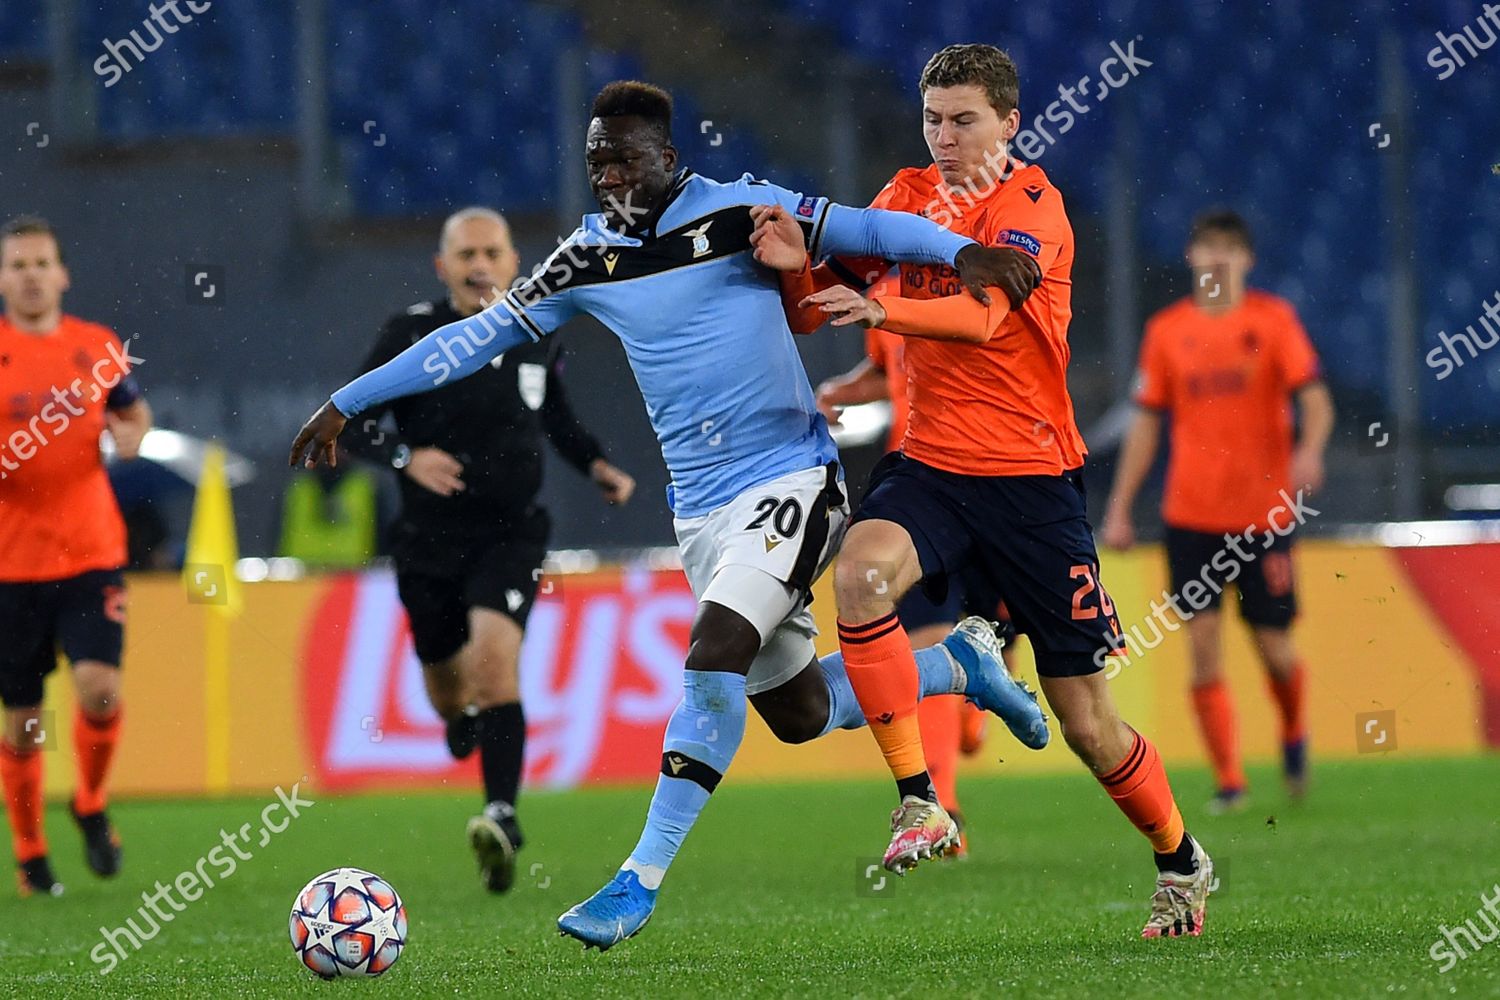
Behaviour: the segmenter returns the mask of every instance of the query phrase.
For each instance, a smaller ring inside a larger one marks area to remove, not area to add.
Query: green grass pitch
[[[0,996],[324,997],[333,995],[646,997],[683,996],[1355,997],[1500,996],[1500,939],[1442,973],[1428,954],[1440,928],[1472,917],[1500,876],[1500,759],[1438,760],[1372,757],[1320,767],[1309,803],[1289,808],[1269,771],[1252,771],[1255,797],[1248,812],[1215,820],[1202,816],[1209,783],[1204,772],[1180,768],[1174,779],[1192,828],[1224,872],[1202,939],[1140,941],[1153,872],[1144,844],[1085,775],[973,780],[962,788],[974,841],[969,861],[928,865],[902,880],[863,879],[863,866],[883,849],[891,794],[882,782],[769,785],[724,783],[665,884],[657,914],[641,935],[601,955],[555,935],[555,915],[601,885],[634,843],[648,798],[644,788],[529,794],[522,804],[528,840],[517,886],[507,897],[488,897],[478,886],[462,836],[473,794],[314,796],[315,805],[104,977],[89,956],[103,925],[120,926],[157,879],[168,883],[218,841],[220,829],[256,821],[267,799],[119,803],[113,811],[127,848],[125,872],[106,883],[84,871],[76,834],[59,806],[48,811],[54,863],[69,892],[60,899],[7,900],[0,932]],[[385,978],[322,983],[294,961],[285,929],[292,896],[311,875],[344,864],[382,873],[402,893],[412,921],[408,950]]]

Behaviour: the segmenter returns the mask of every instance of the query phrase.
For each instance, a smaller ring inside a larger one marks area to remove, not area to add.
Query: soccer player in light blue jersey
[[[586,145],[588,176],[602,212],[590,216],[534,274],[479,314],[435,331],[396,358],[338,390],[304,426],[292,446],[291,464],[335,461],[337,437],[348,418],[398,396],[425,392],[474,372],[511,347],[541,338],[582,312],[593,316],[621,338],[671,475],[669,499],[686,574],[699,604],[685,666],[684,697],[667,724],[661,772],[640,842],[606,887],[559,918],[559,930],[602,950],[637,932],[651,915],[663,876],[741,743],[749,700],[780,739],[794,744],[865,723],[839,657],[816,659],[807,592],[836,552],[850,514],[834,447],[787,325],[775,273],[754,259],[752,206],[772,206],[800,223],[809,253],[953,265],[970,291],[987,299],[986,286],[1015,300],[1030,290],[1032,273],[1008,251],[988,249],[914,215],[839,206],[749,178],[723,184],[680,168],[670,138],[671,98],[655,86],[617,81],[595,97]],[[924,694],[961,693],[995,713],[1018,735],[1034,735],[1041,710],[1002,668],[993,631],[977,618],[917,656]]]

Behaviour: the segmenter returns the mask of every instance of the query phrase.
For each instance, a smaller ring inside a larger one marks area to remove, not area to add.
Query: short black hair
[[[1189,247],[1208,234],[1224,234],[1236,239],[1248,250],[1253,252],[1254,248],[1253,238],[1249,225],[1243,217],[1235,211],[1224,208],[1215,208],[1201,212],[1194,218],[1189,234],[1188,243]]]
[[[674,102],[666,90],[651,84],[634,80],[613,81],[601,89],[592,102],[591,118],[606,118],[630,116],[640,117],[654,127],[665,144],[671,144],[671,124]]]

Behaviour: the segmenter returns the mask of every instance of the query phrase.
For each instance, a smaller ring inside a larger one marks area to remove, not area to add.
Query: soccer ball
[[[296,896],[290,915],[290,938],[299,960],[311,971],[323,978],[379,976],[397,961],[406,943],[408,924],[405,908],[394,888],[378,876],[363,870],[349,867],[331,870],[312,879]]]

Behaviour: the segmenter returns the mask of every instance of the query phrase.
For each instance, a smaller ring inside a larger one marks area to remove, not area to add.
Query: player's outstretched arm
[[[293,444],[288,464],[315,467],[321,459],[336,465],[335,442],[349,417],[396,398],[431,391],[481,370],[493,357],[532,339],[506,307],[497,303],[484,311],[435,330],[385,364],[344,385],[303,425]]]

